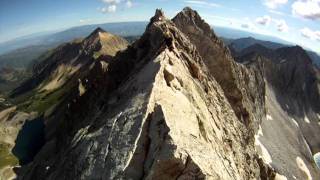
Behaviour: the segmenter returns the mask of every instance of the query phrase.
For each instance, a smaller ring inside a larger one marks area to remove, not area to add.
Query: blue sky
[[[0,43],[18,37],[40,32],[52,31],[56,31],[75,26],[108,22],[141,21],[146,21],[153,15],[156,8],[162,8],[168,17],[172,17],[185,6],[189,6],[197,10],[204,19],[210,24],[214,26],[222,26],[240,29],[261,34],[276,36],[287,41],[295,43],[311,49],[320,53],[320,0],[0,0]]]

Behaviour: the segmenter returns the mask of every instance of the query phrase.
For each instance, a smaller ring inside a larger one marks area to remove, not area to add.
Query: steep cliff
[[[278,172],[284,175],[289,179],[317,179],[320,175],[312,156],[319,152],[319,143],[318,134],[320,133],[319,98],[320,93],[319,88],[319,84],[320,80],[319,71],[313,64],[305,50],[298,46],[281,48],[274,50],[259,46],[259,48],[255,45],[243,50],[240,54],[245,54],[237,58],[237,60],[249,66],[257,64],[261,65],[266,83],[266,106],[267,114],[266,119],[262,120],[260,132],[256,137],[256,143],[260,152],[264,160]]]
[[[201,18],[197,12],[189,8],[186,8],[172,19],[173,21],[182,32],[187,35],[190,40],[196,47],[208,68],[210,72],[220,85],[222,88],[228,100],[239,119],[247,126],[255,122],[263,117],[265,113],[264,110],[264,81],[261,72],[258,67],[246,68],[235,62],[229,50],[219,38],[214,33],[208,24]],[[253,134],[248,134],[249,136],[253,136]]]
[[[274,176],[274,172],[260,174],[260,168],[266,172],[268,168],[259,160],[255,150],[254,141],[255,127],[264,115],[264,93],[259,91],[264,89],[264,84],[257,66],[246,68],[233,62],[229,52],[218,39],[214,40],[214,34],[200,37],[207,38],[209,53],[204,53],[191,34],[180,29],[177,18],[172,21],[167,19],[161,10],[157,10],[142,37],[122,52],[117,53],[114,57],[101,55],[98,59],[101,63],[95,65],[87,77],[87,83],[80,88],[86,90],[69,102],[63,117],[52,136],[48,139],[46,144],[38,154],[33,162],[19,170],[19,179],[94,179],[233,179],[261,179]],[[182,13],[187,19],[200,18],[193,15],[194,11],[187,8]],[[208,28],[201,25],[191,25],[187,28]],[[255,83],[261,84],[261,90]],[[78,88],[73,91],[78,92]],[[240,77],[236,76],[238,72]]]

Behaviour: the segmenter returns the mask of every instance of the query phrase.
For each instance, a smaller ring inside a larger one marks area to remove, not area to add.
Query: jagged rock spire
[[[174,23],[178,25],[178,26],[183,24],[184,25],[188,24],[194,27],[197,27],[198,30],[203,31],[203,33],[208,35],[210,36],[214,36],[213,31],[209,25],[204,21],[198,13],[198,12],[194,10],[189,7],[185,7],[184,9],[173,18]]]
[[[165,20],[166,18],[163,11],[161,10],[163,9],[156,9],[155,15],[150,19],[150,24],[149,22],[148,27],[155,22]]]

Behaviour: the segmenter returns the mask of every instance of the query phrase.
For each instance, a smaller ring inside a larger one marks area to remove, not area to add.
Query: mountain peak
[[[198,13],[198,12],[194,10],[189,7],[185,7],[184,9],[173,18],[173,22],[178,26],[183,24],[186,25],[191,26],[201,31],[205,34],[208,34],[209,36],[213,35],[213,32],[211,28],[201,17]]]
[[[106,33],[106,31],[99,27],[95,29],[86,39],[91,39],[93,37],[99,37],[100,33]]]
[[[182,12],[187,13],[198,13],[196,11],[191,8],[192,7],[186,6],[188,7],[183,8]]]
[[[106,32],[106,31],[99,27],[98,27],[91,33],[93,34],[101,32]]]
[[[166,18],[163,11],[161,10],[163,9],[156,9],[155,14],[150,20],[150,22],[148,26],[149,26],[153,23],[158,21],[162,21],[162,20],[166,19]]]

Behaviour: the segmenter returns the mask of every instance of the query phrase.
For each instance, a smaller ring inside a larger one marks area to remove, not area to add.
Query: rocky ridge
[[[276,49],[269,49],[259,45],[254,45],[239,52],[229,50],[197,12],[190,8],[186,8],[171,20],[167,19],[161,10],[157,10],[147,26],[145,33],[131,45],[121,38],[98,28],[87,37],[63,45],[54,50],[45,60],[34,67],[34,74],[32,78],[14,91],[12,95],[20,104],[0,112],[0,120],[4,128],[0,127],[0,131],[13,146],[19,127],[40,117],[45,123],[45,144],[31,162],[19,168],[6,167],[0,171],[6,177],[14,177],[17,173],[17,179],[237,179],[311,179],[319,176],[311,154],[319,150],[318,141],[314,138],[319,132],[319,70],[314,67],[304,50],[299,47],[288,47]]]
[[[69,103],[64,117],[54,135],[50,138],[32,163],[20,170],[19,178],[24,179],[82,179],[142,179],[251,179],[267,178],[261,177],[257,154],[254,145],[254,137],[248,134],[255,134],[255,125],[263,115],[264,111],[263,93],[257,99],[252,99],[257,91],[252,85],[252,89],[237,79],[235,73],[239,72],[249,85],[252,80],[259,82],[260,75],[256,68],[247,69],[233,62],[230,53],[214,35],[208,36],[200,36],[209,44],[213,42],[214,47],[210,47],[210,54],[215,65],[208,66],[209,60],[205,53],[198,52],[197,44],[189,33],[181,31],[178,24],[184,22],[179,15],[171,21],[164,16],[162,11],[158,10],[141,38],[122,52],[113,57],[99,55],[100,65],[96,64],[93,68],[98,68],[87,76],[88,83],[82,87],[87,90]],[[195,28],[201,31],[206,30],[207,26],[198,16],[192,16],[196,12],[186,7],[182,13],[189,19],[195,18],[202,21]],[[213,74],[214,70],[221,72],[220,68],[224,68],[229,74]],[[227,87],[231,87],[235,90],[230,92]],[[254,104],[261,105],[254,108]]]

